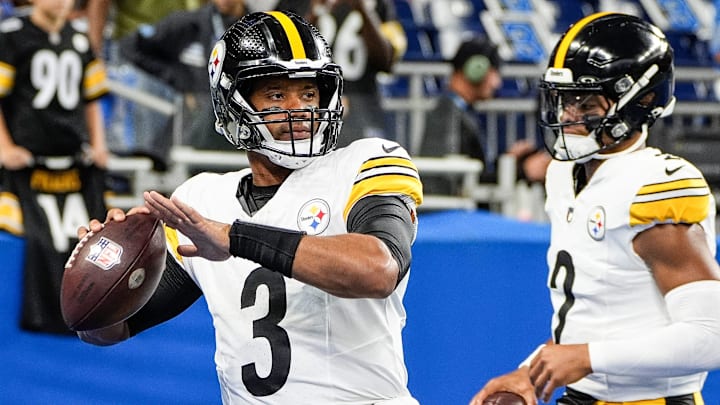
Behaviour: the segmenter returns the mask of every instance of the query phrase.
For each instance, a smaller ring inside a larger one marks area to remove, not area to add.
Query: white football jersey
[[[659,223],[699,223],[704,228],[708,246],[714,254],[716,249],[715,232],[715,202],[707,184],[699,170],[686,160],[649,147],[604,161],[577,196],[574,192],[572,170],[575,163],[553,161],[548,168],[546,183],[547,194],[546,209],[552,224],[551,243],[547,257],[549,268],[548,284],[553,307],[552,332],[553,341],[566,344],[630,338],[650,333],[670,323],[663,297],[657,288],[649,268],[633,250],[632,240],[637,234]],[[707,373],[667,378],[635,377],[594,373],[571,385],[575,389],[605,401],[626,401],[657,398],[700,391]]]
[[[401,335],[406,315],[402,302],[408,279],[408,275],[387,299],[347,299],[334,296],[319,289],[263,268],[258,264],[242,258],[231,258],[223,262],[212,262],[199,258],[176,258],[203,291],[216,331],[216,365],[224,403],[229,404],[370,404],[396,398],[405,398],[414,403],[407,389],[407,373],[404,363]],[[323,236],[346,233],[346,218],[353,205],[366,195],[397,195],[403,198],[416,220],[415,208],[422,201],[422,190],[417,170],[404,149],[394,142],[377,139],[364,139],[315,160],[307,167],[294,171],[269,201],[251,217],[244,212],[236,196],[240,179],[251,173],[249,169],[223,174],[204,173],[191,178],[177,189],[174,195],[195,208],[204,217],[231,224],[235,219]],[[169,250],[175,252],[175,245],[191,243],[184,235],[171,231]]]

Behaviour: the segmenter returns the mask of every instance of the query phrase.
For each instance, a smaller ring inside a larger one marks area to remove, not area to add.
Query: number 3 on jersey
[[[286,315],[287,305],[285,282],[282,275],[261,267],[252,271],[248,276],[243,287],[241,298],[241,308],[248,308],[257,305],[258,293],[258,288],[266,288],[269,298],[267,314],[263,317],[253,321],[253,338],[265,338],[270,345],[271,365],[269,374],[264,377],[259,376],[255,363],[246,364],[242,366],[242,380],[249,392],[256,396],[266,396],[274,394],[286,383],[290,371],[291,357],[290,341],[287,333],[279,324]]]
[[[557,313],[558,319],[558,323],[553,332],[554,343],[558,344],[561,343],[561,335],[565,325],[567,314],[575,302],[575,298],[572,289],[575,278],[575,271],[572,258],[567,251],[561,250],[558,253],[550,281],[550,288],[557,289],[557,279],[561,269],[564,269],[565,277],[562,287],[565,299]]]

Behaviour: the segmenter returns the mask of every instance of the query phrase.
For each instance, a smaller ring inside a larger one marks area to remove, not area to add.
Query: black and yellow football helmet
[[[647,130],[657,119],[671,114],[675,103],[674,95],[673,50],[662,31],[653,25],[634,16],[611,12],[602,12],[587,16],[574,24],[561,36],[550,57],[548,66],[540,82],[539,122],[545,133],[546,144],[557,160],[573,160],[609,157],[596,154],[640,131],[647,137]],[[570,102],[579,102],[593,95],[601,95],[611,102],[604,116],[584,116],[571,119],[562,115]],[[573,153],[565,140],[564,128],[575,125],[585,125],[598,147],[586,145]],[[604,146],[600,139],[603,132],[616,141]]]
[[[284,167],[295,169],[307,165],[313,158],[327,154],[335,148],[342,123],[342,101],[343,81],[341,68],[332,61],[330,48],[317,29],[299,16],[289,12],[272,11],[251,13],[232,25],[217,42],[211,53],[208,66],[212,102],[216,119],[216,130],[238,149],[251,150],[264,154],[274,163]],[[276,75],[283,75],[291,78],[315,78],[320,92],[320,107],[268,112],[256,111],[248,99],[252,80]],[[313,128],[318,128],[310,138],[279,141],[273,138],[265,124],[296,120],[299,112],[305,112]],[[268,121],[264,118],[270,114],[285,114],[285,119]]]

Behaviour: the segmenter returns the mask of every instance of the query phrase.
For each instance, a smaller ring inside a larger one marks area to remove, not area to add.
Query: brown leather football
[[[526,405],[524,399],[520,396],[514,393],[503,391],[499,391],[501,392],[496,392],[490,395],[484,400],[483,405]]]
[[[65,266],[61,289],[61,307],[63,318],[70,329],[76,331],[90,330],[110,326],[129,318],[145,305],[156,289],[165,267],[166,249],[164,229],[160,220],[145,214],[128,215],[124,221],[111,221],[105,224],[103,229],[97,233],[90,232],[77,244]]]

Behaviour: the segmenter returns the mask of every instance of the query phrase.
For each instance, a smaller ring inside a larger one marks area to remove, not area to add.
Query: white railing
[[[404,130],[405,146],[411,154],[421,174],[443,173],[464,179],[461,194],[452,196],[432,195],[426,196],[424,207],[430,209],[454,208],[471,209],[479,203],[488,203],[498,211],[511,216],[516,215],[519,207],[530,205],[529,211],[541,212],[542,197],[533,192],[533,202],[519,201],[524,194],[516,181],[515,164],[505,156],[500,156],[498,167],[498,184],[476,184],[482,169],[482,163],[458,156],[439,158],[428,158],[415,156],[421,142],[426,112],[434,107],[436,100],[426,96],[423,81],[429,77],[447,77],[450,72],[450,65],[442,62],[401,62],[395,66],[393,75],[409,77],[408,97],[384,99],[384,107],[393,114],[405,114],[408,118]],[[201,151],[181,145],[182,121],[181,102],[169,102],[117,83],[111,83],[111,89],[115,94],[132,100],[145,107],[173,116],[175,124],[173,128],[173,146],[170,153],[167,172],[159,173],[151,171],[151,163],[146,158],[112,158],[109,170],[127,175],[132,183],[130,195],[112,197],[111,204],[122,207],[129,207],[142,201],[142,190],[151,189],[170,192],[194,171],[203,170],[234,170],[248,166],[247,157],[241,152]],[[537,106],[534,98],[500,98],[476,104],[477,109],[495,119],[508,114],[526,114],[526,128],[508,128],[507,134],[509,143],[519,138],[536,139],[534,119]],[[676,106],[674,116],[707,117],[720,125],[720,104],[716,102],[679,102]],[[677,67],[676,72],[676,81],[709,82],[720,79],[720,71],[707,68]],[[540,76],[543,67],[532,65],[507,65],[502,67],[502,77],[534,81]],[[496,125],[488,125],[488,136],[498,138],[498,133],[491,133]],[[492,158],[503,151],[489,151]]]

